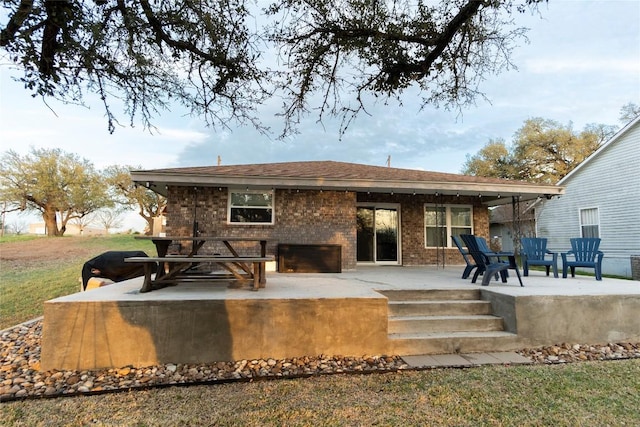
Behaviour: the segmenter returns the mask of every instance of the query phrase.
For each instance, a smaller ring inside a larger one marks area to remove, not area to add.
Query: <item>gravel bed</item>
[[[398,356],[374,356],[354,357],[332,356],[308,356],[286,359],[263,359],[234,361],[205,364],[168,364],[144,367],[131,367],[85,371],[40,371],[40,340],[43,320],[39,319],[4,331],[0,334],[0,401],[7,401],[30,398],[66,396],[81,394],[91,394],[183,384],[196,384],[237,381],[247,381],[270,378],[285,378],[342,373],[384,372],[412,369]],[[586,361],[640,358],[640,343],[612,343],[604,345],[565,344],[517,351],[522,355],[531,359],[533,363],[547,364]]]

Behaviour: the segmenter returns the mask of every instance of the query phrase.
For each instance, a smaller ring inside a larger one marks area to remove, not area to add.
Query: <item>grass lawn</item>
[[[463,369],[442,369],[366,375],[338,375],[296,379],[163,388],[89,396],[8,402],[0,404],[0,426],[74,426],[97,425],[140,426],[419,426],[640,426],[640,359],[618,361],[509,367],[497,366]],[[155,251],[152,242],[136,240],[130,234],[105,237],[77,237],[0,240],[1,267],[0,271],[1,329],[41,315],[43,301],[79,291],[79,279],[82,263],[107,250],[142,250],[150,254]]]
[[[0,239],[0,295],[1,299],[0,312],[0,330],[43,315],[43,301],[74,293],[80,290],[79,280],[83,264],[90,259],[104,252],[112,250],[142,250],[150,254],[155,254],[155,248],[151,242],[146,240],[136,240],[132,234],[89,237],[58,237],[10,236]]]
[[[339,375],[290,380],[263,381],[202,386],[178,387],[93,396],[25,401],[0,404],[0,418],[6,426],[62,425],[69,426],[98,425],[142,426],[434,426],[640,426],[640,359],[626,361],[588,362],[563,365],[506,367],[500,366],[460,369],[443,369],[385,374],[355,375]]]

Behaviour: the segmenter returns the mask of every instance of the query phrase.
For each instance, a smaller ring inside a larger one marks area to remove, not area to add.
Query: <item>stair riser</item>
[[[447,337],[415,339],[405,339],[391,340],[392,350],[393,354],[409,355],[434,354],[448,354],[463,353],[486,352],[512,351],[519,348],[517,336],[511,337],[491,337],[475,338]]]
[[[491,303],[482,301],[471,303],[457,302],[453,303],[449,302],[422,304],[396,304],[390,303],[388,307],[388,311],[390,318],[394,316],[434,316],[457,315],[477,315],[492,314]]]
[[[432,332],[474,331],[482,332],[485,331],[503,331],[503,319],[497,317],[493,319],[480,318],[476,319],[428,319],[406,320],[396,320],[390,319],[388,326],[388,333],[394,333]]]
[[[480,300],[480,290],[471,289],[467,290],[465,289],[459,290],[455,289],[447,290],[432,290],[393,290],[379,291],[391,301],[429,300]]]

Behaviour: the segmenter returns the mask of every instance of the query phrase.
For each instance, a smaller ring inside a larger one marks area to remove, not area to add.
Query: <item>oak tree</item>
[[[463,173],[469,175],[507,179],[511,179],[517,175],[517,168],[511,152],[503,139],[491,140],[474,156],[467,155]]]
[[[23,156],[12,150],[5,152],[0,162],[0,198],[8,203],[7,211],[16,210],[29,210],[41,212],[48,236],[62,236],[66,230],[67,221],[77,218],[82,218],[99,209],[111,204],[101,175],[95,171],[91,163],[73,154],[66,153],[59,149],[38,149],[32,148],[29,153]]]
[[[525,29],[516,26],[512,15],[545,0],[274,0],[271,4],[246,0],[188,0],[166,1],[134,0],[2,0],[0,19],[0,46],[6,57],[23,73],[20,80],[34,96],[53,97],[66,102],[82,103],[87,92],[97,94],[104,106],[110,132],[119,121],[112,104],[119,101],[131,123],[138,117],[149,127],[156,114],[178,102],[210,124],[223,126],[233,119],[265,129],[258,118],[257,106],[273,95],[282,100],[285,135],[294,130],[301,115],[315,109],[321,119],[327,115],[343,117],[343,128],[375,99],[400,101],[408,87],[419,88],[423,104],[451,107],[468,104],[481,95],[480,82],[488,75],[513,67],[510,56],[517,43],[525,40]]]
[[[109,186],[113,200],[118,204],[125,207],[136,209],[138,213],[147,223],[145,232],[148,234],[153,233],[154,219],[162,215],[165,209],[167,201],[163,196],[145,187],[136,185],[132,180],[130,175],[130,171],[135,168],[131,166],[121,166],[115,165],[106,169],[104,173],[106,181]]]
[[[180,103],[209,122],[219,124],[231,119],[256,121],[252,113],[265,94],[261,88],[264,74],[256,65],[260,54],[254,47],[258,36],[249,30],[249,13],[243,0],[190,0],[168,1],[134,0],[2,0],[2,13],[0,17],[0,45],[6,55],[23,73],[19,79],[34,96],[51,97],[67,102],[82,103],[87,91],[98,95],[105,109],[109,131],[113,132],[119,119],[112,103],[122,102],[125,114],[132,121],[138,116],[146,126],[151,125],[151,119],[161,110],[169,108],[172,103]]]
[[[388,1],[368,0],[277,0],[268,10],[269,15],[277,18],[269,33],[279,51],[286,68],[280,87],[285,90],[285,115],[288,123],[296,123],[302,113],[308,110],[309,99],[319,95],[319,105],[314,105],[321,118],[324,114],[343,117],[343,130],[373,99],[396,100],[401,103],[404,92],[411,87],[419,88],[422,105],[457,107],[471,103],[482,94],[479,84],[487,76],[513,67],[510,57],[518,42],[526,41],[526,30],[515,26],[513,16],[516,11],[524,12],[528,4],[533,9],[543,0],[527,0],[520,2],[493,0],[453,0],[433,1],[393,0]]]
[[[539,118],[533,118],[525,121],[524,125],[515,133],[513,141],[509,146],[502,140],[491,140],[476,154],[472,156],[468,155],[462,170],[464,174],[526,181],[539,183],[554,184],[600,147],[602,143],[612,136],[616,127],[599,124],[588,124],[580,133],[574,130],[571,123],[563,125],[556,121]]]

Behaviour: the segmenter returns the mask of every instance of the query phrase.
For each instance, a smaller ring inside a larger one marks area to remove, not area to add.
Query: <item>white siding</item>
[[[603,263],[603,273],[631,276],[630,265],[630,255],[640,255],[640,121],[636,123],[618,138],[590,159],[563,183],[565,187],[565,195],[545,202],[538,218],[537,227],[538,236],[548,238],[550,248],[557,250],[568,250],[570,247],[569,238],[580,236],[580,224],[579,209],[584,208],[599,208],[601,249],[606,254]]]

